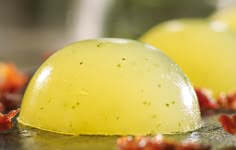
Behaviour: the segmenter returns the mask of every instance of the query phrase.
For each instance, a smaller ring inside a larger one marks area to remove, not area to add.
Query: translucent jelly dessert
[[[229,27],[231,29],[235,31],[236,31],[236,5],[233,5],[229,7],[225,7],[224,9],[220,9],[214,12],[210,17],[211,20],[214,21],[222,23],[226,23],[224,24]]]
[[[80,135],[142,135],[162,133],[169,134],[195,130],[201,126],[201,120],[198,103],[195,93],[188,79],[177,65],[161,51],[151,46],[136,41],[123,39],[96,39],[77,42],[60,50],[43,63],[34,75],[28,86],[23,99],[21,110],[18,120],[21,124],[44,130],[65,134]]]
[[[161,49],[179,65],[187,75],[191,81],[194,86],[202,88],[207,88],[212,89],[217,96],[221,91],[227,92],[236,91],[236,76],[235,78],[236,70],[236,61],[235,57],[236,55],[236,49],[235,51],[236,43],[236,34],[229,31],[225,25],[218,22],[207,22],[206,20],[198,19],[178,19],[176,20],[168,21],[160,24],[154,27],[141,37],[141,41],[151,44]]]

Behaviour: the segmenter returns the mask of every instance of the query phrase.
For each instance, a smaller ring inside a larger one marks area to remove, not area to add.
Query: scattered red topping
[[[227,95],[225,93],[221,93],[217,100],[218,103],[221,108],[228,110],[236,110],[236,92],[232,93],[231,93]]]
[[[180,149],[177,150],[210,150],[211,148],[211,146],[203,144],[193,143],[185,143],[181,145]]]
[[[236,114],[234,114],[231,119],[229,116],[225,115],[221,115],[218,120],[219,120],[219,121],[224,129],[226,131],[231,134],[236,134]]]
[[[22,94],[18,93],[3,93],[2,96],[0,94],[0,112],[7,112],[9,111],[17,108],[20,107],[21,102],[22,98]]]
[[[5,110],[5,105],[4,107],[3,103],[0,103],[0,112],[4,112]],[[1,98],[0,97],[0,99],[1,99]]]
[[[210,110],[217,110],[221,109],[222,110],[226,110],[235,111],[236,109],[236,92],[231,93],[227,94],[226,94],[222,92],[216,100],[213,97],[210,90],[207,89],[195,88],[196,95],[197,95],[201,112],[201,113],[205,114],[204,113]]]
[[[18,108],[20,104],[21,100],[21,91],[24,87],[26,84],[27,80],[27,76],[24,74],[20,73],[16,67],[13,63],[1,63],[0,61],[0,112],[5,112],[14,109]]]
[[[214,110],[218,108],[218,106],[212,95],[210,90],[205,89],[195,88],[195,91],[198,98],[200,109],[202,113],[203,113],[209,110]]]
[[[19,72],[15,65],[12,63],[0,63],[0,92],[14,92],[22,88],[25,84],[27,80],[27,76]]]
[[[130,137],[122,137],[117,140],[117,146],[119,150],[210,150],[211,147],[207,145],[200,144],[194,143],[180,143],[173,141],[164,140],[162,136],[160,135],[155,136],[157,137],[134,137],[136,138]]]
[[[4,114],[0,113],[0,131],[2,131],[10,129],[13,127],[12,118],[13,118],[19,113],[20,109],[18,107],[18,109],[10,111],[8,114]]]

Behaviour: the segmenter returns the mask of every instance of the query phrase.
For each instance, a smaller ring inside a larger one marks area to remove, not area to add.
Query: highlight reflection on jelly
[[[40,129],[64,134],[81,135],[142,135],[162,133],[169,134],[191,131],[201,127],[201,119],[197,99],[192,87],[185,75],[175,63],[161,51],[153,47],[137,41],[122,39],[95,39],[89,40],[81,41],[68,46],[59,51],[42,64],[31,80],[28,86],[23,99],[21,111],[18,120],[21,124],[26,125]]]
[[[44,85],[45,83],[46,85],[47,80],[50,75],[51,71],[52,68],[49,66],[45,68],[44,68],[42,72],[39,76],[36,81],[36,85],[40,86],[37,88],[41,88],[39,87]]]

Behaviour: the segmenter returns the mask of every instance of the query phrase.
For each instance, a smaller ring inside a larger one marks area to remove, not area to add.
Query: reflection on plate
[[[66,150],[70,149],[71,150],[75,149],[92,150],[116,150],[116,141],[119,136],[71,136],[53,133],[27,127],[20,125],[15,122],[16,126],[11,130],[4,132],[0,134],[0,149],[9,150],[15,149],[20,150],[49,150],[53,149]],[[164,136],[169,139],[180,141],[193,142],[198,142],[211,145],[213,150],[217,150],[228,149],[231,147],[236,146],[236,136],[231,135],[224,131],[221,127],[217,120],[221,113],[213,115],[204,117],[204,125],[201,129],[191,132],[183,134],[171,135]]]

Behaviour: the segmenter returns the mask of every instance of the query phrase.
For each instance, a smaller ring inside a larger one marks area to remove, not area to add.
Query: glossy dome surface
[[[236,46],[236,34],[229,31],[227,29],[223,24],[214,22],[210,23],[204,20],[198,19],[181,19],[179,20],[174,20],[162,23],[154,27],[141,37],[141,41],[151,44],[161,49],[179,65],[187,75],[190,79],[194,86],[202,88],[208,88],[213,90],[216,95],[223,91],[228,92],[236,90],[236,77],[235,79],[236,70],[232,68],[236,68],[236,58],[235,60],[236,52],[235,48]]]
[[[230,6],[232,7],[227,7],[223,9],[221,9],[217,11],[210,16],[210,19],[216,22],[226,23],[224,24],[227,26],[231,29],[235,31],[236,31],[236,6]]]
[[[200,127],[201,120],[199,110],[197,99],[193,89],[185,75],[176,64],[159,50],[143,43],[130,40],[120,39],[95,39],[91,40],[81,41],[68,46],[60,50],[46,61],[37,71],[30,82],[24,96],[21,110],[18,121],[22,124],[49,131],[66,134],[72,134],[76,135],[80,134],[91,135],[143,135],[161,133],[165,133],[169,134],[179,132],[184,132],[194,130]]]

